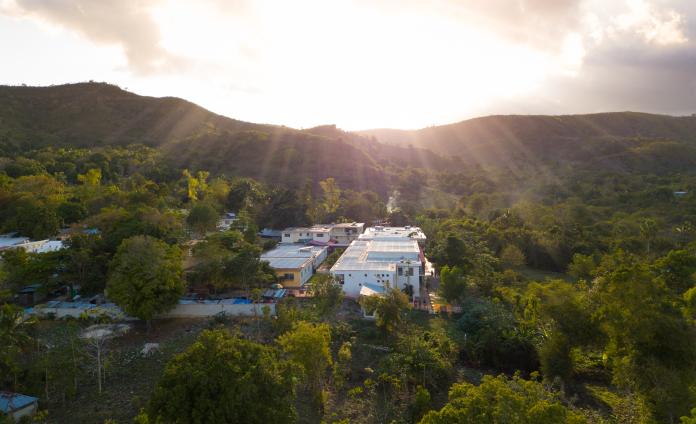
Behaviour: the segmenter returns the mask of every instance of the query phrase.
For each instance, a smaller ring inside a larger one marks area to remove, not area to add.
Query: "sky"
[[[50,85],[93,80],[112,83],[140,95],[182,97],[220,114],[246,121],[306,128],[327,123],[349,130],[389,127],[411,129],[460,121],[472,117],[495,114],[566,114],[629,110],[680,115],[696,113],[696,0],[177,0],[0,0],[0,84]]]

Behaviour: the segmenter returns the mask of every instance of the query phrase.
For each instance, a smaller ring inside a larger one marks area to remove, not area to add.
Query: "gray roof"
[[[395,271],[397,263],[401,262],[402,258],[408,260],[418,261],[420,250],[416,240],[404,240],[385,241],[367,240],[356,240],[352,242],[331,269],[331,272],[372,271]]]
[[[302,268],[306,263],[311,261],[311,258],[303,258],[262,258],[262,260],[268,262],[272,268],[279,269],[295,269]]]

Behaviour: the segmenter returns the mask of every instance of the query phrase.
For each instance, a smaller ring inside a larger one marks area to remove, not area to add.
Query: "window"
[[[398,270],[398,276],[402,276],[403,274],[403,268],[399,267]]]
[[[294,280],[294,274],[292,273],[285,273],[283,277],[284,280]]]
[[[365,273],[364,276],[367,277],[367,273]]]
[[[323,238],[324,237],[324,233],[318,233],[315,235],[319,238]]]
[[[289,239],[290,235],[289,233],[285,233],[284,236],[284,237],[288,237]]]

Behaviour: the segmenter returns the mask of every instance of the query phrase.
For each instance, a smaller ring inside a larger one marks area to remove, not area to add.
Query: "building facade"
[[[320,224],[309,227],[292,227],[285,229],[282,233],[281,243],[287,244],[290,243],[305,243],[328,244],[347,246],[351,241],[355,240],[363,233],[364,227],[364,223],[354,223],[328,224]]]
[[[425,265],[421,249],[417,241],[407,238],[394,238],[390,240],[354,240],[331,269],[331,273],[341,285],[346,296],[352,298],[357,299],[366,288],[373,292],[379,292],[390,287],[405,289],[412,293],[414,300],[420,297]]]

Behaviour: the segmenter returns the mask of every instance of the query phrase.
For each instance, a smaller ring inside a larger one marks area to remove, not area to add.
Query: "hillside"
[[[410,167],[430,167],[441,159],[435,154],[371,142],[359,135],[346,133],[329,126],[311,130],[301,131],[285,127],[250,123],[223,117],[182,99],[139,96],[112,85],[101,83],[81,83],[48,87],[0,86],[0,156],[12,156],[28,150],[46,147],[75,147],[96,148],[113,145],[141,144],[160,149],[171,162],[178,166],[209,170],[215,173],[246,175],[273,183],[295,186],[333,176],[345,187],[356,189],[372,189],[383,193],[387,186],[388,168],[406,165]]]
[[[678,168],[686,168],[696,165],[696,117],[677,117],[630,112],[617,112],[585,115],[551,116],[492,116],[473,119],[454,124],[431,127],[413,131],[382,129],[360,131],[362,135],[373,137],[383,143],[429,149],[439,154],[459,156],[465,163],[473,163],[489,166],[503,166],[513,168],[542,163],[549,164],[569,164],[593,167],[644,170]]]
[[[207,170],[219,174],[250,176],[271,183],[297,187],[312,181],[334,176],[344,188],[373,190],[384,194],[406,168],[421,168],[439,171],[458,171],[473,165],[512,171],[517,175],[537,174],[539,169],[578,169],[658,173],[691,171],[696,165],[696,117],[676,117],[627,112],[563,116],[492,116],[412,131],[381,129],[358,132],[345,132],[331,125],[302,130],[273,125],[249,123],[221,116],[182,99],[141,96],[104,83],[81,83],[47,87],[0,86],[0,156],[15,156],[27,151],[44,148],[74,147],[95,148],[141,144],[156,148],[175,166]]]

